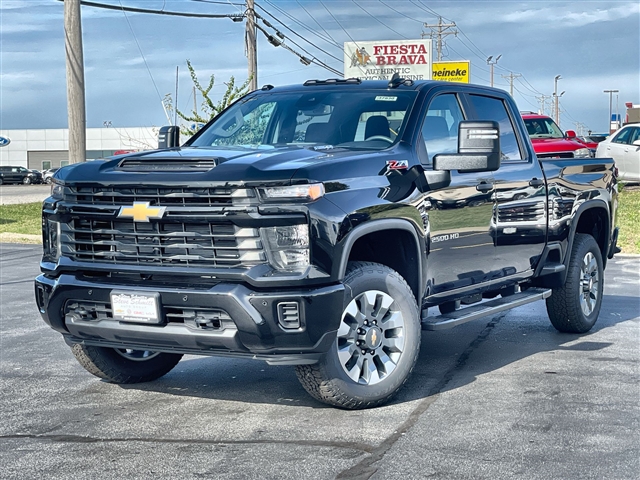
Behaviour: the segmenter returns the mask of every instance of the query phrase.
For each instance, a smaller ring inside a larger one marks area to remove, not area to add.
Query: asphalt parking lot
[[[605,295],[600,320],[588,335],[559,334],[550,326],[543,303],[539,302],[443,332],[424,332],[419,364],[401,394],[388,406],[366,411],[339,411],[313,401],[298,383],[292,367],[273,367],[257,361],[186,356],[172,372],[156,382],[121,387],[100,381],[79,367],[62,338],[42,322],[33,300],[32,280],[38,273],[40,246],[0,244],[0,396],[2,408],[0,427],[0,478],[91,478],[358,479],[434,478],[531,479],[582,478],[637,479],[640,473],[640,257],[617,257],[607,266]]]

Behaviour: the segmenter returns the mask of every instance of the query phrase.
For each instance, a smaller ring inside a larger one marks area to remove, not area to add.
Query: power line
[[[152,74],[143,52],[139,43],[136,35],[131,24],[124,8],[123,7],[122,12],[126,20],[134,39],[144,63],[152,82],[162,106],[164,112],[168,120],[169,124],[171,124],[171,119],[170,119],[161,95]],[[122,7],[121,0],[119,2]]]
[[[320,39],[334,46],[342,51],[342,46],[340,45],[332,39],[330,40],[321,35],[316,31],[306,25],[299,20],[280,8],[269,0],[265,0],[266,2],[277,10],[283,15],[291,20]],[[256,3],[256,6],[259,8],[275,20],[290,30],[290,27],[289,27],[260,5]]]
[[[309,40],[306,39],[301,35],[296,32],[270,13],[258,5],[255,5],[262,9],[270,16],[276,21],[284,26],[288,30],[298,37],[306,42],[313,47],[319,50],[329,56],[342,63],[344,60],[333,55],[329,52],[319,47]],[[272,28],[278,32],[277,28],[271,25],[265,18],[260,15],[256,13],[256,16],[261,19],[266,26]],[[290,39],[292,43],[297,44]],[[302,49],[304,50],[301,46],[297,45]]]
[[[384,26],[391,31],[395,33],[401,37],[407,39],[408,37],[394,29],[389,26],[370,13],[364,8],[360,5],[354,0],[351,0],[352,2],[353,3],[370,17],[377,21],[379,23]]]
[[[80,5],[99,8],[136,13],[148,13],[172,16],[179,16],[197,18],[229,18],[236,22],[243,21],[244,15],[236,14],[206,14],[186,12],[182,12],[158,10],[145,9],[134,7],[128,7],[105,4],[83,0],[82,0]],[[64,2],[64,0],[59,0],[57,1]]]
[[[421,21],[402,12],[392,7],[383,1],[384,0],[379,0],[380,3],[388,8],[393,11],[401,15],[402,16],[407,18],[418,23],[422,24],[425,23]]]
[[[299,0],[296,0],[296,2],[307,14],[325,33],[336,45],[340,45],[338,43],[331,35],[317,20],[314,16],[312,16]]]
[[[343,30],[350,40],[357,45],[356,41],[348,32],[326,6],[323,2],[322,0],[319,0],[319,2],[325,9],[342,30]]]

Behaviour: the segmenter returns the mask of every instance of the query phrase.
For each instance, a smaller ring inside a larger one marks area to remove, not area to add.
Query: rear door
[[[547,217],[547,194],[542,169],[537,158],[531,155],[522,142],[526,132],[520,132],[517,126],[519,119],[514,117],[517,113],[510,108],[505,98],[482,93],[467,95],[475,120],[492,120],[498,122],[500,127],[501,167],[493,173],[495,188],[493,199],[493,214],[491,220],[491,235],[496,247],[494,254],[494,279],[528,271],[534,266],[543,250],[546,239]]]

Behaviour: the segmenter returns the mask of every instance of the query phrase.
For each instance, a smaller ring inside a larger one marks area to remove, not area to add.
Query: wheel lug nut
[[[372,323],[373,325],[377,325],[377,321],[375,320],[373,320]]]
[[[361,352],[364,356],[367,352],[366,349],[362,349],[364,350],[361,350]]]
[[[365,326],[369,325],[369,324],[368,320],[365,320],[364,323]]]

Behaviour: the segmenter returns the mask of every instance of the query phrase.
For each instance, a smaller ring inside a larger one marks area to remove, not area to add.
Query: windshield
[[[397,141],[418,92],[362,91],[337,91],[315,90],[311,86],[307,91],[298,92],[259,94],[245,97],[222,114],[189,145],[200,146],[258,148],[272,148],[291,145],[313,147],[381,150],[387,148]]]
[[[564,135],[562,131],[551,118],[535,118],[533,119],[525,119],[524,122],[530,137],[533,138],[564,138]]]

